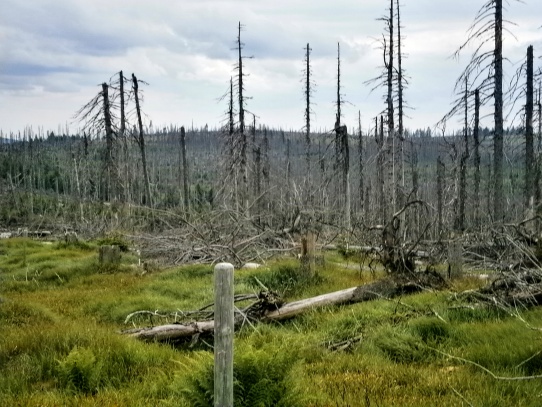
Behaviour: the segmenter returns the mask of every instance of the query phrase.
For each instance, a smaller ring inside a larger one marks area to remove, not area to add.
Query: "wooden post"
[[[214,272],[215,280],[215,314],[214,339],[214,407],[233,407],[233,346],[234,324],[234,303],[233,299],[234,295],[233,280],[234,268],[232,264],[228,263],[220,263],[215,266]]]

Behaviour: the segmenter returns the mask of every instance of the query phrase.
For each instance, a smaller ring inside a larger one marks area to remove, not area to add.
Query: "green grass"
[[[542,380],[509,381],[496,379],[476,366],[458,359],[466,359],[483,366],[499,376],[512,377],[542,374],[542,335],[506,313],[485,307],[470,307],[454,292],[479,287],[480,280],[467,278],[456,282],[447,292],[428,292],[400,298],[313,310],[281,324],[259,324],[243,328],[235,337],[235,384],[236,406],[454,406],[471,404],[478,406],[539,406],[542,395]],[[209,406],[212,390],[212,356],[208,339],[194,347],[138,342],[120,334],[127,314],[139,310],[168,312],[197,309],[213,301],[213,267],[205,265],[178,267],[144,274],[129,253],[124,251],[121,264],[113,270],[102,270],[97,263],[97,244],[91,242],[78,245],[46,244],[26,239],[0,240],[0,406]],[[366,283],[374,277],[369,272],[345,266],[340,256],[334,253],[326,265],[317,269],[318,279],[307,279],[300,275],[296,260],[275,260],[256,270],[236,270],[236,293],[259,292],[255,279],[295,300]],[[522,318],[535,327],[542,326],[542,308],[522,312]],[[343,351],[332,351],[330,346],[354,338],[362,338]],[[159,324],[159,319],[140,318],[132,321],[138,325]]]

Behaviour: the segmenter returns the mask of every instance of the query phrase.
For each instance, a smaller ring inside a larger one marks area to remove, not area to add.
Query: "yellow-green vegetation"
[[[475,278],[456,281],[448,291],[423,293],[392,300],[384,300],[313,310],[283,324],[247,324],[235,337],[235,399],[236,406],[529,406],[539,406],[542,402],[542,379],[510,380],[501,379],[542,375],[542,331],[531,329],[522,321],[504,312],[485,307],[471,307],[453,293],[481,285],[480,280]],[[211,302],[213,297],[213,268],[206,265],[179,267],[146,273],[136,265],[138,260],[125,251],[118,268],[103,270],[97,263],[97,244],[47,244],[26,239],[0,240],[0,406],[212,406],[212,354],[208,337],[196,345],[143,343],[120,334],[126,315],[137,310],[168,311],[197,309]],[[236,293],[256,292],[260,288],[254,277],[267,286],[284,294],[289,301],[367,283],[380,274],[359,269],[351,258],[347,268],[335,253],[332,260],[317,270],[317,277],[308,279],[300,274],[296,260],[277,260],[258,270],[236,270]],[[542,326],[542,309],[523,310],[521,316],[532,326]],[[158,318],[136,320],[141,324],[161,324]]]

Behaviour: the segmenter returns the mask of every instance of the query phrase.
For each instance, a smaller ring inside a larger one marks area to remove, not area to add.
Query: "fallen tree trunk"
[[[415,277],[409,276],[390,277],[361,286],[354,287],[293,302],[280,305],[259,304],[257,313],[237,313],[235,317],[236,327],[240,327],[247,319],[265,322],[280,321],[294,317],[302,313],[315,308],[331,305],[340,305],[356,303],[382,298],[392,298],[400,295],[418,292],[426,288],[442,288],[444,281],[439,275],[425,272]],[[147,341],[172,341],[189,338],[195,335],[211,335],[214,330],[214,320],[195,322],[183,324],[177,323],[145,328],[139,328],[127,330],[122,333],[137,339]]]

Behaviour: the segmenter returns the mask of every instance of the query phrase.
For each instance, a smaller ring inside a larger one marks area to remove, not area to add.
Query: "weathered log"
[[[258,319],[262,322],[282,321],[296,316],[314,308],[332,305],[342,305],[362,302],[382,298],[391,298],[401,295],[417,292],[427,287],[441,286],[443,279],[430,273],[421,273],[417,278],[386,278],[362,286],[354,287],[285,304],[270,310],[265,311]],[[132,329],[122,332],[134,338],[146,341],[168,341],[191,337],[198,334],[212,334],[214,330],[214,320],[199,322],[194,322],[186,324],[170,324],[147,328]],[[236,326],[241,326],[247,315],[237,314],[235,318]]]

